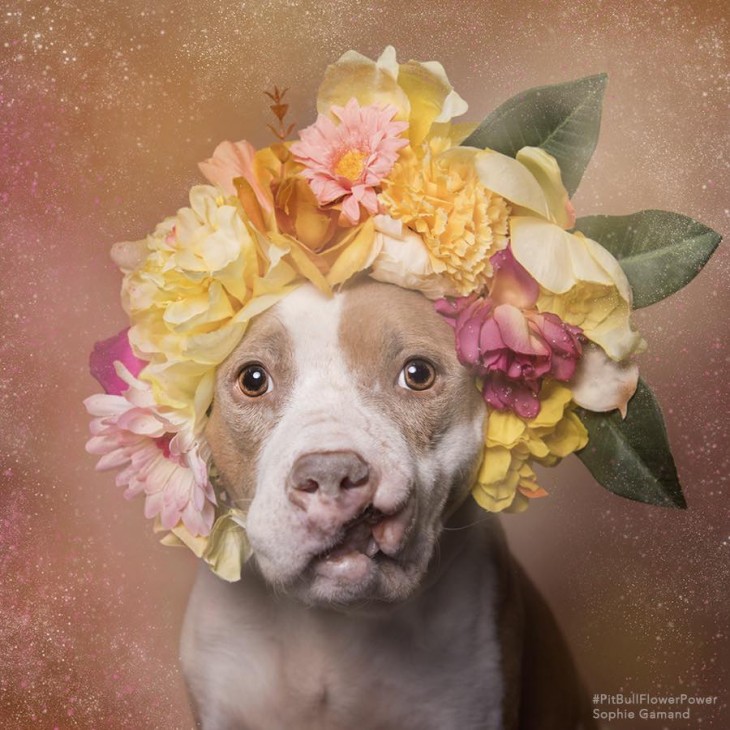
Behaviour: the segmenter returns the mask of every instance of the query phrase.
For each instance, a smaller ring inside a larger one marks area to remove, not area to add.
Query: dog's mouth
[[[317,575],[346,582],[357,582],[366,578],[376,566],[387,561],[397,562],[400,558],[412,527],[415,516],[414,504],[412,500],[405,506],[393,514],[386,514],[371,505],[355,518],[342,527],[338,540],[313,556],[310,564]]]

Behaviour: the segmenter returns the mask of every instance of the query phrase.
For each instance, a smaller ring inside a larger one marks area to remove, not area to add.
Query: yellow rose
[[[375,237],[373,223],[369,219],[354,227],[343,227],[338,225],[340,206],[320,207],[306,180],[299,174],[302,168],[289,153],[288,144],[279,144],[259,150],[254,157],[253,170],[259,185],[255,191],[244,177],[235,180],[239,198],[246,216],[260,233],[282,251],[288,264],[303,277],[309,280],[326,293],[335,285],[343,282],[369,265],[374,255]],[[262,192],[265,197],[262,204]]]
[[[514,256],[540,285],[541,289],[537,304],[537,310],[553,312],[566,322],[581,327],[586,337],[600,346],[612,360],[621,361],[644,348],[644,341],[631,325],[630,319],[632,296],[629,283],[621,267],[609,252],[597,243],[579,233],[572,234],[549,222],[536,217],[519,217],[511,219],[511,245]]]
[[[250,230],[244,221],[236,198],[222,195],[216,188],[196,185],[190,192],[190,207],[181,209],[176,216],[167,219],[140,245],[136,244],[133,250],[146,252],[125,275],[122,290],[122,301],[132,323],[129,339],[138,354],[150,362],[141,376],[152,383],[157,402],[179,408],[192,407],[204,376],[230,353],[242,336],[248,320],[272,304],[291,289],[297,273],[281,259],[281,253]]]
[[[435,128],[441,135],[446,133],[445,125],[454,117],[464,114],[468,107],[465,101],[454,91],[441,64],[435,61],[425,62],[410,61],[401,65],[397,62],[394,48],[389,45],[375,62],[354,51],[348,51],[335,63],[328,67],[318,93],[317,102],[317,112],[327,114],[332,106],[345,106],[350,99],[355,98],[361,106],[376,104],[382,107],[392,104],[398,111],[395,119],[409,121],[409,141],[413,147],[419,146]]]

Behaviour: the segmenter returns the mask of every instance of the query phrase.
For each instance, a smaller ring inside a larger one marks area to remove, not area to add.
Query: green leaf
[[[657,302],[685,286],[698,274],[719,244],[721,236],[713,230],[694,220],[680,214],[657,210],[647,210],[624,216],[595,215],[578,219],[575,228],[602,245],[619,261],[632,287],[634,296],[634,308],[640,308]]]
[[[488,116],[482,123],[462,144],[482,149],[489,148],[514,157],[523,146],[541,147],[555,157],[561,169],[563,182],[571,197],[577,188],[597,143],[600,126],[602,100],[607,80],[607,74],[600,74],[565,83],[534,88],[511,98]]]
[[[598,482],[611,491],[623,497],[659,506],[687,508],[679,481],[660,408],[651,390],[643,381],[639,380],[637,391],[629,403],[627,417],[623,420],[617,411],[607,414],[591,412],[579,407],[576,412],[588,431],[589,439],[588,445],[577,454]]]

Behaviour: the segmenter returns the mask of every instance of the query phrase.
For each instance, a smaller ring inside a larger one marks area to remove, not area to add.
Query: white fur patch
[[[329,299],[310,286],[303,286],[277,305],[276,315],[288,332],[294,357],[294,383],[281,418],[260,454],[256,492],[248,514],[247,527],[252,546],[259,560],[270,576],[277,575],[283,582],[297,574],[313,554],[321,550],[320,538],[308,532],[301,511],[293,509],[287,498],[285,486],[288,475],[298,456],[315,451],[354,451],[362,457],[380,481],[374,504],[385,511],[407,500],[414,478],[414,467],[405,438],[384,415],[365,405],[359,395],[356,382],[343,357],[338,337],[344,293]]]

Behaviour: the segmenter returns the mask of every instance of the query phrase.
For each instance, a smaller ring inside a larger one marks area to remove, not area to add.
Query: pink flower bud
[[[127,368],[132,375],[136,377],[146,365],[146,361],[137,358],[132,351],[128,338],[129,327],[112,337],[96,343],[89,359],[90,374],[97,380],[107,394],[120,395],[130,386],[117,375],[114,366],[114,362],[119,361]]]
[[[488,405],[498,410],[512,410],[523,418],[533,418],[538,415],[540,407],[538,396],[543,379],[549,377],[565,382],[572,377],[582,352],[580,328],[565,323],[556,314],[539,312],[534,308],[539,292],[536,282],[515,260],[508,249],[493,256],[495,274],[490,296],[486,298],[468,297],[451,301],[442,299],[436,302],[436,309],[455,330],[456,348],[460,362],[484,380],[483,396]]]

